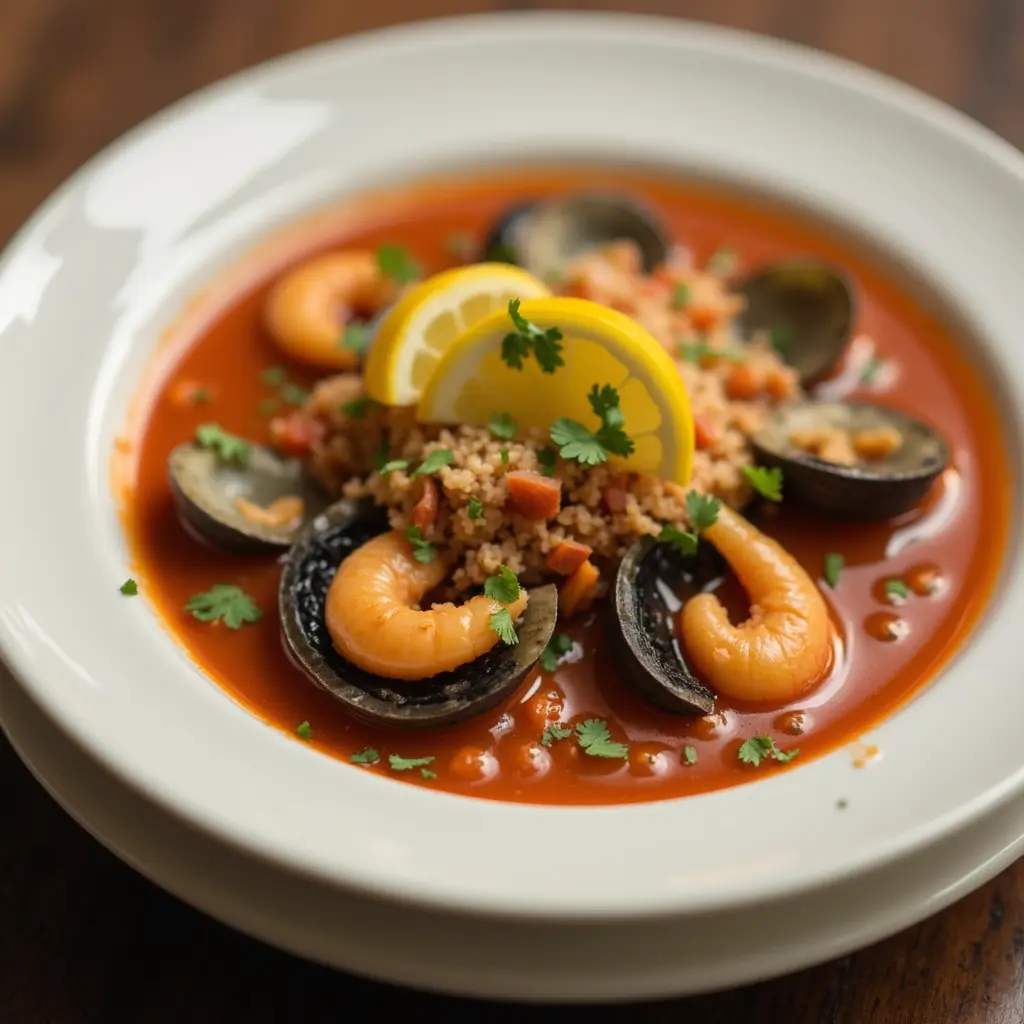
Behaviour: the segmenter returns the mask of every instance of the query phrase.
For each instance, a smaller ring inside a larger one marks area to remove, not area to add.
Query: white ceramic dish
[[[141,368],[160,331],[193,293],[270,231],[338,195],[380,180],[487,158],[618,157],[726,175],[793,198],[858,227],[945,292],[980,339],[994,374],[1019,477],[1024,437],[1024,369],[1019,340],[1024,300],[1015,278],[1024,260],[1024,158],[1005,143],[935,102],[879,77],[798,48],[697,26],[635,18],[530,15],[423,24],[325,46],[253,70],[188,99],[134,131],[85,167],[48,201],[10,246],[0,267],[0,406],[10,427],[0,437],[2,478],[33,483],[0,511],[0,648],[35,701],[94,757],[151,800],[248,856],[324,884],[431,908],[528,919],[653,918],[745,908],[856,877],[949,836],[1022,792],[1024,771],[1017,734],[1024,706],[1016,635],[1024,618],[1024,565],[1019,500],[1001,591],[970,646],[930,689],[878,731],[885,758],[868,772],[853,773],[843,751],[753,785],[686,800],[615,808],[545,808],[472,801],[357,772],[286,739],[237,707],[178,650],[142,601],[124,602],[125,551],[107,477],[107,458]],[[851,813],[835,815],[836,797],[850,798]],[[494,66],[516,66],[516,76],[494,75]],[[963,729],[982,710],[984,728]],[[955,739],[957,757],[936,756]],[[565,843],[537,842],[557,831]]]
[[[919,918],[937,912],[999,872],[1024,852],[1024,797],[999,806],[969,827],[917,853],[828,889],[719,914],[622,923],[615,927],[554,923],[538,929],[533,923],[451,915],[372,899],[304,879],[248,857],[175,819],[119,782],[65,737],[0,669],[5,728],[15,748],[52,795],[106,846],[150,879],[228,924],[296,954],[380,979],[461,995],[518,1000],[602,1002],[701,992],[749,982],[824,961],[893,934]],[[765,920],[784,922],[765,943]]]

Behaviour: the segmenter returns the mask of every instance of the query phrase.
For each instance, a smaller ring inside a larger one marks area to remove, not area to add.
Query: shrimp
[[[748,594],[751,605],[750,619],[739,625],[731,625],[725,608],[714,594],[699,594],[684,605],[681,616],[682,639],[689,658],[711,687],[730,699],[778,703],[793,699],[824,678],[831,666],[833,631],[825,601],[810,577],[785,549],[738,514],[722,506],[716,523],[703,532],[732,566]]]
[[[359,349],[342,344],[344,325],[352,319],[354,313],[366,314],[376,312],[395,297],[396,287],[392,279],[383,273],[374,254],[366,250],[350,250],[324,254],[306,261],[282,277],[269,294],[264,311],[264,319],[268,330],[283,353],[299,362],[334,370],[349,370],[358,366]]]
[[[394,679],[419,680],[456,668],[489,651],[500,639],[490,624],[490,615],[505,607],[514,621],[524,612],[529,597],[524,589],[515,601],[504,604],[481,594],[460,605],[446,603],[424,610],[417,607],[419,601],[443,580],[447,568],[439,556],[425,563],[416,560],[404,535],[396,530],[374,537],[343,560],[328,591],[325,612],[326,626],[335,648],[344,657],[368,672]]]

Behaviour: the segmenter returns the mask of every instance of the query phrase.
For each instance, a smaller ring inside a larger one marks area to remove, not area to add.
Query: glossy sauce
[[[952,445],[953,465],[921,508],[890,524],[829,522],[784,502],[759,520],[820,581],[825,554],[841,552],[846,562],[835,591],[821,584],[843,638],[842,655],[830,679],[790,707],[754,708],[719,700],[714,716],[682,719],[649,709],[629,694],[611,670],[600,610],[568,627],[575,646],[554,675],[539,671],[504,708],[448,732],[427,734],[375,731],[352,721],[330,697],[312,686],[283,653],[275,609],[279,569],[273,557],[232,557],[203,547],[182,530],[172,508],[164,464],[171,447],[192,436],[198,423],[216,419],[225,429],[266,442],[269,417],[259,409],[279,392],[261,381],[261,371],[283,362],[260,326],[261,307],[273,276],[264,262],[245,287],[211,291],[215,308],[196,329],[181,327],[163,352],[176,360],[148,396],[143,427],[131,449],[124,515],[142,592],[156,605],[176,639],[224,690],[265,721],[293,736],[299,723],[309,722],[312,746],[343,760],[371,745],[382,759],[372,770],[426,786],[493,799],[566,804],[627,802],[675,797],[742,783],[783,769],[779,764],[743,765],[736,756],[741,741],[756,735],[771,735],[782,749],[800,748],[796,765],[848,742],[897,708],[934,675],[964,640],[991,595],[1005,546],[1009,519],[1009,477],[999,424],[977,373],[935,314],[913,302],[851,243],[787,211],[671,179],[629,171],[528,170],[437,181],[359,204],[347,225],[342,217],[329,241],[313,226],[300,256],[327,246],[405,245],[430,272],[460,263],[450,250],[453,235],[479,239],[508,204],[544,193],[606,185],[642,192],[699,262],[726,245],[739,255],[739,271],[776,258],[815,253],[848,271],[859,294],[858,324],[848,363],[869,355],[873,338],[884,364],[869,385],[848,392],[853,396],[889,402],[939,428]],[[236,631],[197,621],[182,609],[189,597],[219,582],[240,584],[265,612],[262,622]],[[546,718],[595,718],[607,719],[613,739],[630,743],[628,761],[589,757],[570,739],[540,744]],[[396,774],[387,767],[388,754],[433,758],[428,779],[416,769]],[[834,390],[861,375],[853,365],[828,385]],[[201,387],[209,401],[191,406],[182,397]],[[907,597],[895,598],[884,584],[902,579]],[[293,381],[311,384],[309,372],[288,366]]]

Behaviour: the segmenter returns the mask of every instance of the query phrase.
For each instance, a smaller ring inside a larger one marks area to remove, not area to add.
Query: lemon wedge
[[[694,429],[688,394],[674,363],[658,341],[630,317],[593,302],[575,298],[553,297],[522,301],[518,313],[541,331],[560,330],[563,365],[546,373],[532,354],[524,358],[522,369],[511,368],[502,358],[502,340],[516,329],[507,309],[481,319],[449,345],[426,383],[417,409],[420,422],[488,424],[493,414],[511,414],[520,428],[538,427],[546,432],[557,418],[571,418],[594,432],[602,425],[587,399],[594,385],[617,388],[626,431],[636,446],[631,456],[612,460],[627,469],[683,484],[690,480],[694,447]]]
[[[421,282],[405,293],[384,318],[370,348],[364,370],[365,385],[370,398],[387,405],[412,405],[418,400],[423,386],[430,377],[443,353],[462,332],[497,309],[505,309],[512,298],[530,299],[550,295],[550,290],[542,281],[525,271],[505,263],[481,263],[441,272]]]

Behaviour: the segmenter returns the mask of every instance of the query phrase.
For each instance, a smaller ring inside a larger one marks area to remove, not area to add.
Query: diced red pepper
[[[567,539],[560,542],[554,546],[548,554],[546,561],[547,567],[552,571],[562,575],[571,576],[589,557],[594,552],[590,546],[576,541]]]
[[[536,472],[527,470],[516,470],[506,475],[509,491],[509,499],[517,511],[528,518],[536,520],[551,520],[557,515],[561,507],[561,480],[544,476]]]

